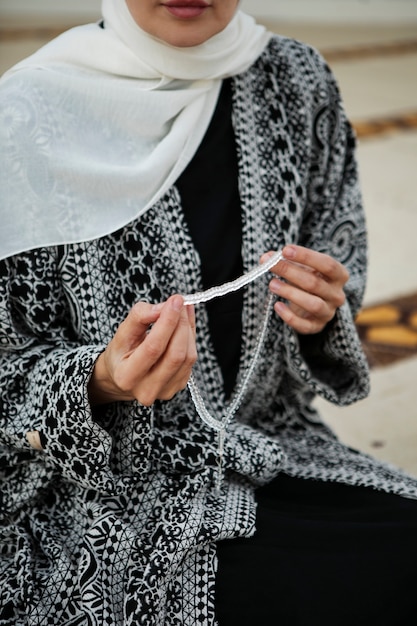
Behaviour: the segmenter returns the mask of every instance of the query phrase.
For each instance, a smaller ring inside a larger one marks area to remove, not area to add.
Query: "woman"
[[[366,258],[365,230],[354,157],[354,140],[331,73],[316,52],[300,43],[271,35],[238,10],[238,0],[103,0],[103,22],[69,31],[9,72],[1,87],[5,163],[2,167],[1,300],[1,388],[2,494],[0,624],[170,624],[406,624],[415,608],[410,573],[416,558],[417,481],[341,444],[319,418],[311,404],[316,393],[337,404],[349,404],[368,393],[368,372],[353,322],[363,294]]]

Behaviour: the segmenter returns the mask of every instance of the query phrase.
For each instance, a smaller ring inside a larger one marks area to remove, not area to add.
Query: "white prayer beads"
[[[204,291],[193,294],[188,294],[183,296],[184,300],[184,305],[189,305],[203,303],[222,296],[240,289],[264,274],[277,264],[283,257],[282,252],[280,251],[275,253],[263,263],[255,267],[247,273],[232,281],[225,283],[222,285],[213,287]]]
[[[224,442],[228,425],[239,407],[246,391],[251,377],[258,363],[261,353],[274,300],[274,296],[270,294],[267,301],[265,313],[258,337],[255,349],[249,366],[244,374],[236,392],[231,402],[225,409],[223,415],[219,418],[212,415],[208,410],[203,400],[192,373],[188,382],[190,394],[200,419],[207,425],[218,433],[218,472],[215,490],[220,491],[222,478]],[[240,289],[264,274],[277,264],[283,257],[282,252],[278,251],[265,261],[237,279],[195,294],[184,295],[184,305],[198,304],[209,301]]]

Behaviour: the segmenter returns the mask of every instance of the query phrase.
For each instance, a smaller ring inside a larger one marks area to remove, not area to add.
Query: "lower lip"
[[[177,18],[184,19],[191,19],[196,18],[200,16],[207,10],[208,6],[179,6],[165,5],[165,7],[170,14]]]

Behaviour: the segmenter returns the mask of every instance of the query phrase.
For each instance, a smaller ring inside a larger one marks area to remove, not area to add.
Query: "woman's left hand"
[[[274,306],[276,313],[291,327],[300,334],[312,334],[319,333],[334,316],[337,308],[345,302],[344,286],[349,278],[349,273],[343,265],[328,255],[299,246],[293,245],[287,245],[283,250],[283,259],[271,271],[277,276],[270,281],[270,291],[288,302],[277,301]],[[265,254],[260,261],[265,260]]]

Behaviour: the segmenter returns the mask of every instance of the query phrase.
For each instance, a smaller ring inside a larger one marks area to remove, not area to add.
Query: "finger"
[[[280,276],[287,282],[292,284],[302,290],[321,298],[334,308],[341,307],[345,300],[345,295],[343,287],[348,277],[348,273],[343,266],[326,255],[312,251],[308,251],[314,259],[326,257],[328,271],[333,271],[329,268],[336,267],[333,277],[326,276],[321,272],[313,267],[302,264],[297,261],[284,260],[279,264],[278,271]],[[273,293],[278,293],[279,284],[275,283],[272,287]],[[325,269],[324,264],[316,262],[315,266]],[[307,261],[307,255],[301,255]]]
[[[180,319],[185,315],[182,296],[176,295],[170,297],[160,309],[159,316],[141,344],[135,350],[129,357],[131,362],[131,366],[137,368],[138,375],[143,375],[155,365],[164,354],[171,339],[176,330]]]
[[[169,400],[177,393],[185,388],[190,378],[193,366],[197,358],[196,350],[193,347],[187,354],[182,364],[169,379],[165,380],[163,386],[161,383],[162,378],[159,373],[159,371],[154,373],[158,375],[157,383],[154,388],[148,386],[146,390],[153,389],[153,391],[149,396],[146,401],[151,403],[158,399],[159,400]],[[172,369],[169,368],[165,370],[165,374],[168,376]]]
[[[125,319],[120,325],[115,334],[112,340],[112,347],[115,351],[124,355],[137,347],[145,338],[151,324],[155,323],[159,317],[163,307],[164,303],[154,305],[143,302],[139,302],[134,305]]]
[[[161,357],[164,352],[175,329],[183,306],[183,300],[181,296],[173,296],[161,305],[140,306],[145,303],[139,303],[133,307],[131,313],[121,326],[107,349],[107,361],[109,365],[108,369],[112,372],[111,376],[116,386],[124,393],[133,393],[138,384]],[[154,322],[150,330],[148,324]]]
[[[189,324],[193,334],[194,340],[196,336],[196,322],[195,309],[194,305],[188,305],[186,308],[187,311]]]
[[[269,287],[271,292],[304,308],[310,309],[308,305],[311,303],[311,312],[315,314],[317,311],[319,314],[322,307],[321,302],[327,307],[334,309],[342,305],[345,299],[345,295],[341,286],[327,283],[324,279],[312,272],[303,270],[298,267],[285,267],[281,270],[285,281],[275,278],[270,281]]]
[[[184,307],[176,329],[171,338],[164,354],[160,361],[157,365],[158,369],[158,376],[161,376],[163,380],[169,381],[174,379],[178,380],[183,379],[185,374],[187,381],[192,367],[197,359],[197,355],[195,339],[195,328],[190,325],[188,307]]]
[[[305,288],[308,284],[308,278],[310,274],[316,274],[318,278],[322,278],[324,281],[324,276],[317,272],[312,268],[295,261],[289,261],[283,257],[276,265],[272,267],[270,271],[274,274],[282,278],[289,282],[293,282],[297,286]],[[261,257],[261,264],[267,261],[274,253],[272,252],[268,252]],[[302,285],[302,278],[305,273],[307,282]]]
[[[326,326],[325,322],[319,320],[311,317],[305,312],[301,315],[296,313],[291,307],[280,301],[277,301],[274,306],[275,311],[284,322],[298,333],[303,335],[310,334],[314,334],[320,332]]]
[[[151,405],[156,399],[167,400],[186,386],[193,366],[197,358],[194,330],[189,322],[189,314],[185,307],[180,317],[176,328],[162,356],[149,371],[136,390],[136,395],[142,404]]]
[[[336,308],[333,304],[319,296],[298,288],[291,284],[286,283],[277,279],[273,279],[270,284],[270,288],[273,293],[288,301],[292,310],[296,307],[302,312],[303,317],[307,316],[325,322],[329,321],[333,316]]]
[[[329,255],[315,251],[305,247],[291,244],[284,247],[283,252],[284,258],[293,261],[311,268],[323,276],[327,281],[336,282],[338,281],[345,284],[350,276],[346,268],[340,263]]]
[[[146,303],[137,303],[129,315],[119,328],[114,337],[97,361],[95,368],[95,381],[91,388],[92,398],[99,401],[106,400],[111,396],[112,399],[140,399],[138,393],[142,388],[147,389],[147,377],[157,362],[162,358],[172,336],[176,329],[181,316],[186,320],[189,329],[188,316],[183,307],[183,298],[179,296],[173,296],[165,303],[153,306]],[[157,383],[151,378],[152,387],[163,386],[166,382],[166,377],[161,376]],[[150,331],[150,323],[154,323]]]
[[[160,365],[159,372],[167,378],[183,368],[189,369],[194,364],[196,357],[196,352],[194,336],[194,332],[189,322],[188,312],[184,309],[180,317],[175,331],[172,335]]]
[[[269,251],[261,256],[260,261],[261,264],[265,263],[268,259],[274,255],[276,253],[273,251]],[[279,269],[280,265],[283,261],[281,260],[268,271],[270,271],[275,274],[280,274]]]

